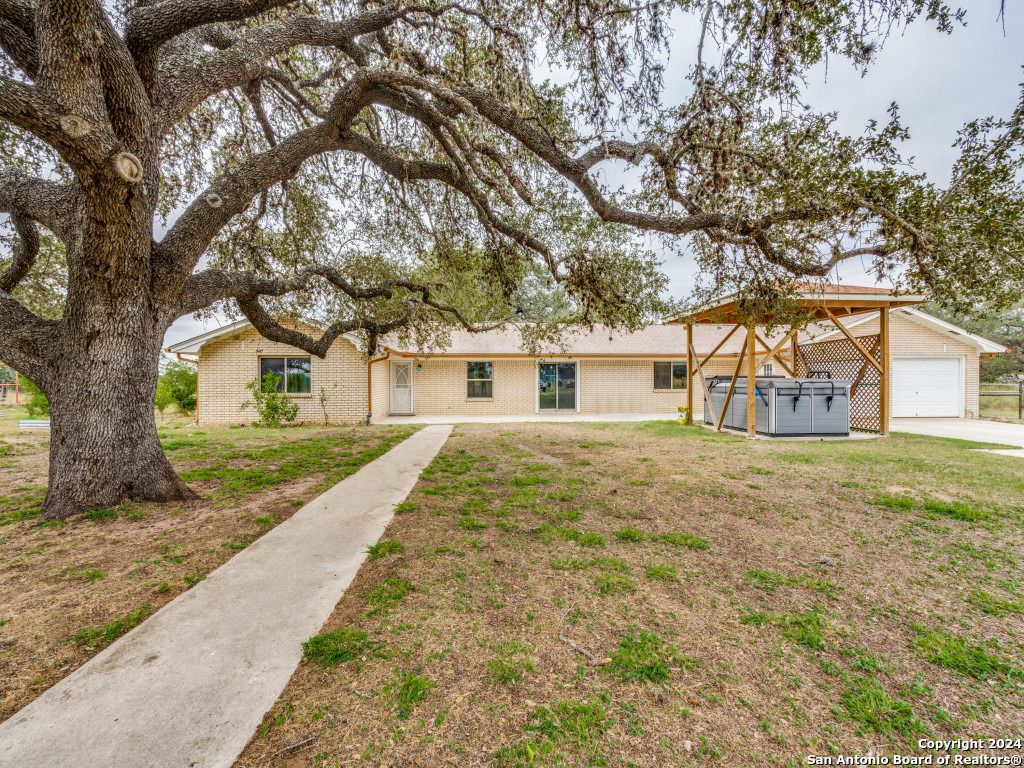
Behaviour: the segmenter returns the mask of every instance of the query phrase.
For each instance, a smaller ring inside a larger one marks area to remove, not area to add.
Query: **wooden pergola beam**
[[[857,388],[864,379],[864,376],[867,372],[867,360],[864,360],[860,366],[860,371],[857,372],[857,377],[850,386],[850,398],[852,401],[854,395],[857,393]],[[879,348],[879,342],[877,339],[871,346],[871,356],[873,357]],[[881,335],[878,339],[882,339]]]
[[[778,356],[781,350],[790,339],[791,333],[785,336],[771,349],[755,332],[755,338],[768,350],[766,355],[757,362],[757,369],[761,368],[764,364],[774,359],[778,362],[789,375],[795,378],[795,374],[783,360]]]
[[[729,332],[709,354],[699,363],[699,368],[707,364],[741,326],[736,324]]]
[[[689,352],[696,360],[696,368],[698,376],[703,392],[704,398],[707,404],[713,422],[717,421],[713,405],[711,401],[710,394],[703,372],[702,365],[697,356],[692,344],[688,346]]]
[[[890,323],[890,316],[889,307],[880,310],[879,321],[879,337],[881,364],[880,369],[880,431],[882,435],[889,435],[890,403],[889,391],[890,385],[890,347],[889,343]]]
[[[881,374],[885,375],[883,368],[878,362],[851,333],[844,325],[840,323],[834,314],[828,308],[824,308],[830,319],[843,334],[849,340],[865,359],[871,363]],[[883,309],[886,319],[886,327],[888,323],[888,313],[887,309]],[[887,348],[887,341],[884,346]]]
[[[754,326],[750,325],[747,330],[751,341],[747,346],[747,434],[750,439],[756,437],[756,367],[755,344],[756,332]]]
[[[692,425],[693,421],[693,368],[695,360],[693,354],[693,326],[689,322],[686,327],[687,331],[687,379],[686,383],[687,393],[686,397],[687,409],[687,413],[685,421],[686,425]]]
[[[744,361],[744,353],[747,347],[753,341],[748,329],[747,337],[744,340],[744,344],[738,359],[722,409],[715,424],[715,432],[721,432],[723,423],[734,393],[735,389]]]

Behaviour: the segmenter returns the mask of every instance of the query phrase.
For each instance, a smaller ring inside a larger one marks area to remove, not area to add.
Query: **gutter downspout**
[[[368,410],[366,420],[366,426],[370,426],[372,418],[372,365],[376,362],[385,361],[391,356],[391,351],[389,348],[386,354],[382,357],[369,360],[367,365],[368,379]]]

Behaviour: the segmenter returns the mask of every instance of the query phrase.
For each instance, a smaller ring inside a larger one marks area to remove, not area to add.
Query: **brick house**
[[[239,407],[247,398],[246,383],[271,371],[281,376],[281,388],[299,404],[299,421],[328,422],[355,424],[400,415],[457,417],[556,413],[607,414],[671,414],[686,403],[686,329],[680,324],[653,325],[634,333],[615,332],[603,327],[567,333],[558,347],[544,348],[536,354],[527,353],[515,328],[476,334],[455,332],[447,349],[411,350],[391,347],[371,362],[366,359],[361,338],[354,333],[338,337],[323,360],[290,346],[265,340],[244,320],[169,346],[167,352],[195,356],[199,373],[198,421],[202,424],[247,423],[253,416]],[[979,357],[1005,351],[1003,347],[919,311],[905,307],[893,311],[890,327],[893,416],[974,417],[978,412]],[[694,347],[699,356],[715,355],[703,367],[704,373],[732,375],[743,343],[738,334],[724,342],[728,325],[694,325]],[[867,314],[841,321],[855,335],[878,333],[878,316]],[[835,327],[814,326],[800,335],[800,345],[825,341],[840,333]],[[781,375],[769,362],[758,375]]]

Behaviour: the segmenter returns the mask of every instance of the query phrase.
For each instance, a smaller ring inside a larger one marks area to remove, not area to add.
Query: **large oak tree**
[[[193,497],[161,453],[152,411],[162,337],[175,318],[218,308],[243,314],[265,336],[322,356],[340,333],[364,333],[371,353],[387,332],[422,338],[458,324],[475,329],[514,317],[538,283],[557,285],[574,307],[574,319],[637,325],[659,309],[657,260],[629,232],[648,232],[648,245],[692,250],[705,268],[710,288],[740,287],[763,305],[791,277],[824,277],[845,258],[870,257],[880,272],[955,300],[967,285],[994,303],[1012,301],[1021,284],[1020,110],[1010,118],[978,120],[959,134],[961,158],[945,186],[914,173],[898,152],[905,134],[896,109],[858,138],[837,133],[833,118],[801,104],[803,74],[829,57],[866,68],[888,33],[920,17],[949,34],[961,17],[938,0],[653,0],[474,0],[385,3],[332,0],[149,0],[105,5],[97,0],[0,0],[0,211],[9,214],[11,259],[0,276],[0,357],[42,387],[51,403],[50,481],[44,516],[56,518],[126,499],[168,501]],[[312,338],[279,321],[282,313],[318,313],[327,330]],[[670,51],[671,28],[684,23],[701,31],[694,49]],[[638,178],[622,187],[608,183],[604,167],[637,168]],[[662,97],[668,75],[689,90],[674,103]]]

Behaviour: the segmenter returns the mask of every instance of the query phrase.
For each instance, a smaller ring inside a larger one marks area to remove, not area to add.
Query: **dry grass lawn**
[[[416,427],[256,429],[162,428],[164,446],[175,467],[204,498],[188,504],[126,504],[60,524],[34,525],[45,495],[48,431],[17,432],[16,426],[0,433],[0,719],[4,720],[177,595],[195,584],[241,549],[290,516],[307,501],[412,433]],[[1,427],[18,418],[17,409],[8,409]]]
[[[804,766],[808,754],[917,752],[917,739],[980,736],[1024,737],[1024,574],[1021,570],[1024,464],[1015,458],[968,451],[970,444],[909,435],[871,441],[802,443],[756,442],[667,423],[460,425],[398,514],[319,636],[305,645],[305,660],[237,762],[238,766],[648,766]]]

